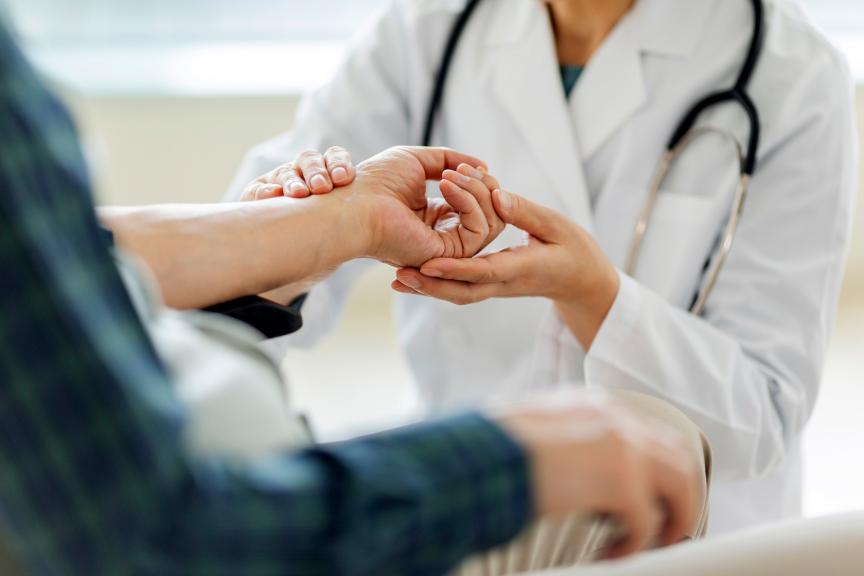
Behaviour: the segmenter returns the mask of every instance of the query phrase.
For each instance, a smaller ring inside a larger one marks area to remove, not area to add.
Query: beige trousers
[[[500,576],[525,572],[533,572],[592,563],[602,556],[604,549],[621,537],[620,531],[612,521],[582,517],[557,522],[545,521],[536,524],[514,542],[503,548],[472,559],[459,568],[452,576]],[[706,532],[708,516],[708,497],[711,473],[711,448],[703,433],[681,412],[662,400],[631,392],[613,392],[614,396],[648,425],[659,422],[677,429],[684,437],[694,464],[705,471],[700,479],[699,492],[701,512],[690,532],[691,539],[701,538]]]

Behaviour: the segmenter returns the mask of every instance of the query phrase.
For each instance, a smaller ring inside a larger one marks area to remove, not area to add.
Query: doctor
[[[490,0],[478,3],[456,47],[429,142],[461,149],[483,158],[504,187],[562,214],[600,248],[597,268],[584,264],[576,288],[584,298],[597,295],[598,324],[582,334],[552,301],[545,298],[491,299],[466,307],[408,294],[396,298],[399,336],[431,411],[441,411],[495,397],[568,386],[632,390],[657,396],[678,406],[708,434],[715,452],[712,531],[716,533],[801,513],[800,435],[815,405],[847,247],[856,171],[850,79],[845,63],[794,4],[781,0],[765,0],[758,59],[751,63],[748,54],[755,41],[754,2],[741,0]],[[242,185],[305,149],[341,145],[361,160],[391,145],[424,142],[431,96],[446,44],[466,2],[453,0],[395,0],[357,42],[331,82],[306,98],[293,132],[253,150],[240,173],[232,196],[240,196]],[[707,94],[732,87],[750,65],[746,92],[758,111],[758,123],[735,101],[716,105],[698,115],[696,125],[722,128],[698,139],[684,151],[659,188],[635,268],[630,261],[636,230],[670,137],[689,109]],[[311,326],[326,326],[321,315],[341,304],[364,265],[346,265],[312,292],[303,310]],[[690,313],[695,297],[706,287],[706,263],[718,260],[717,245],[730,221],[739,181],[750,186],[733,246],[703,308]],[[756,168],[744,177],[731,136],[746,150],[757,132]],[[486,250],[491,253],[524,243],[524,232],[511,225]],[[445,297],[416,272],[401,271],[400,280],[420,279],[429,294]],[[291,343],[312,344],[323,333],[306,329]],[[522,296],[551,296],[536,289]]]

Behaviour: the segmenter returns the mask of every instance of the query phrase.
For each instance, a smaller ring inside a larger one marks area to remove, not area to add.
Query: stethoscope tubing
[[[754,17],[753,33],[744,63],[732,88],[707,95],[696,103],[684,116],[673,132],[667,145],[661,165],[653,179],[650,191],[635,230],[628,258],[626,274],[635,275],[639,256],[660,190],[675,161],[693,140],[708,132],[718,132],[731,137],[735,143],[740,163],[740,174],[729,217],[716,251],[706,264],[701,286],[690,309],[693,314],[701,315],[732,249],[751,181],[758,165],[758,151],[761,135],[761,122],[758,109],[749,94],[748,87],[761,57],[765,39],[765,13],[764,0],[751,0]],[[462,12],[458,16],[448,37],[440,67],[437,73],[427,112],[422,141],[423,146],[431,146],[438,114],[442,105],[449,74],[461,40],[470,21],[483,0],[469,0]],[[737,103],[746,114],[751,129],[745,151],[730,133],[714,129],[694,129],[698,120],[708,109],[729,102]]]

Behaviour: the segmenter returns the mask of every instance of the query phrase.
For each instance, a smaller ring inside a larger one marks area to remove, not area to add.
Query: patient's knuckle
[[[332,146],[328,148],[325,154],[326,157],[331,158],[342,159],[348,156],[348,153],[346,149],[340,146]]]
[[[298,163],[303,164],[307,164],[316,162],[320,160],[321,156],[320,152],[316,150],[312,149],[308,149],[303,151],[298,155],[297,159]]]
[[[271,180],[282,181],[294,176],[295,175],[294,164],[286,164],[279,167],[272,172],[272,176]]]

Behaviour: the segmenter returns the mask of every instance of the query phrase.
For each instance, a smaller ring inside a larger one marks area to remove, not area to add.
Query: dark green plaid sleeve
[[[33,574],[273,575],[280,574],[440,574],[469,553],[500,544],[516,534],[527,520],[530,508],[527,466],[523,453],[500,429],[475,414],[278,457],[245,466],[191,459],[181,446],[186,415],[136,315],[107,250],[91,202],[85,169],[68,115],[42,88],[0,25],[0,315],[0,536]]]

